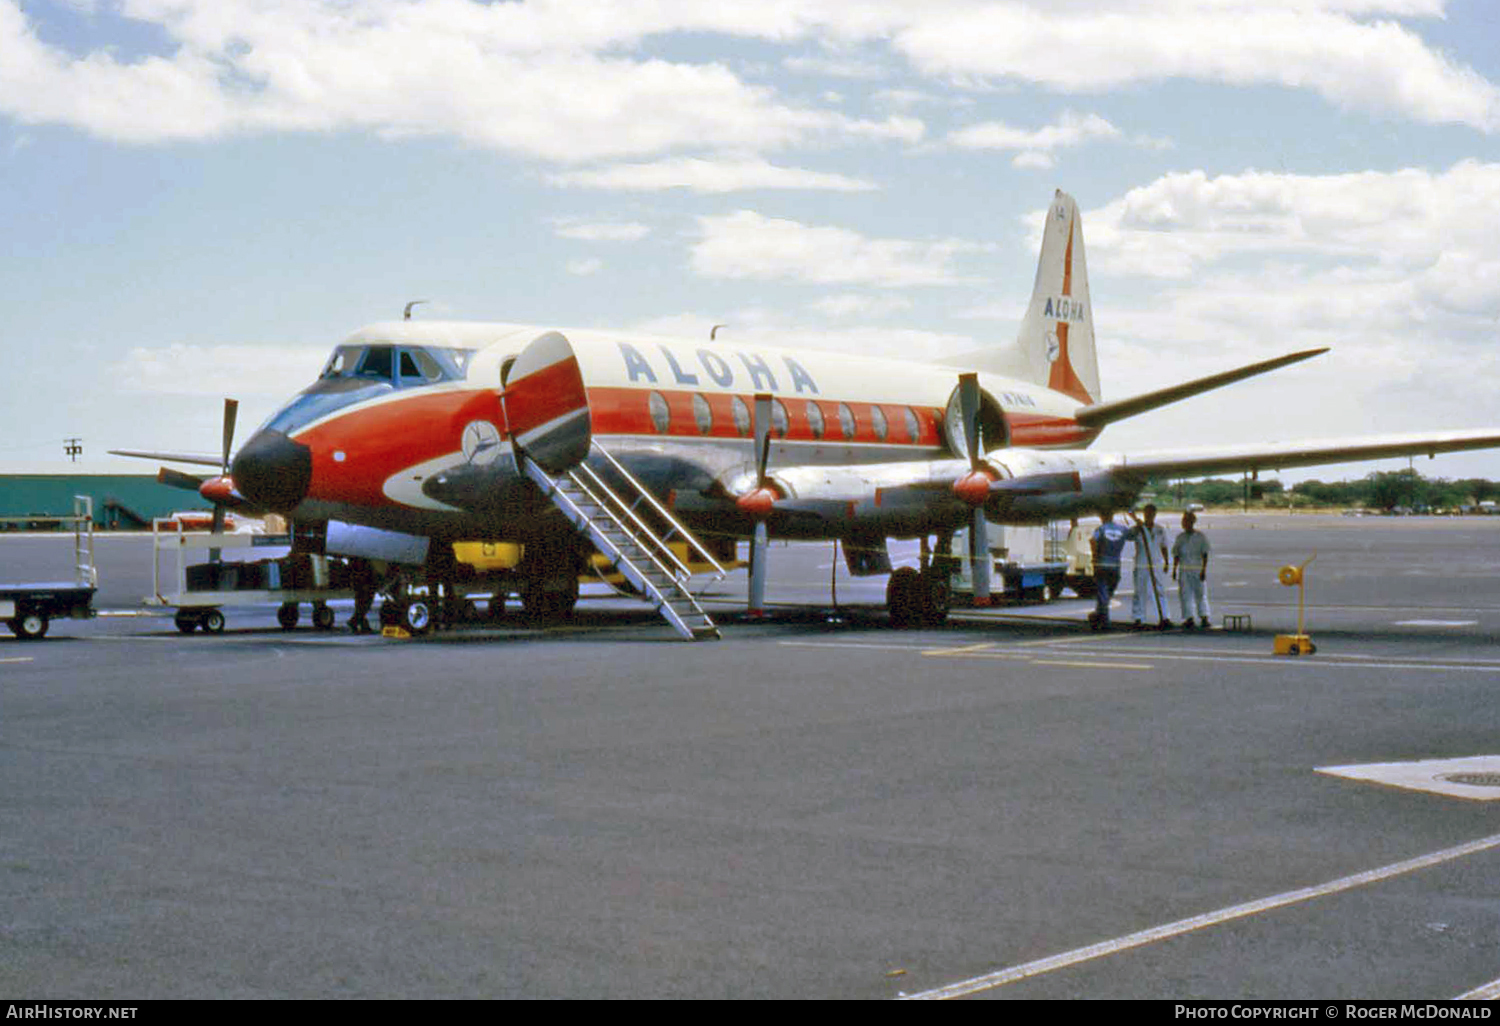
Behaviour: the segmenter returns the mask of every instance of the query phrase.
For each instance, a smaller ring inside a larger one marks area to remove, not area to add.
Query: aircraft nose
[[[245,444],[234,458],[231,468],[231,476],[239,493],[256,506],[275,512],[290,512],[306,497],[310,483],[312,471],[311,451],[307,446],[294,441],[279,431],[266,430],[258,433]]]

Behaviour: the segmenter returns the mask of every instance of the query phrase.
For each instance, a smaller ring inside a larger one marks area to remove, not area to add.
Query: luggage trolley
[[[336,617],[327,602],[354,597],[344,578],[348,570],[342,563],[332,564],[325,556],[290,554],[291,534],[219,534],[191,530],[180,515],[153,520],[153,595],[145,600],[148,605],[176,608],[174,624],[184,635],[200,628],[210,634],[222,633],[226,625],[224,607],[278,604],[277,619],[282,629],[292,630],[300,620],[299,604],[310,603],[314,628],[321,630],[333,629]],[[289,552],[251,561],[190,561],[189,552],[283,549]],[[162,552],[176,553],[166,583],[163,579]]]
[[[94,560],[93,537],[93,500],[87,496],[74,496],[74,513],[70,516],[32,516],[0,518],[0,524],[20,525],[22,530],[47,525],[71,526],[74,533],[74,582],[0,584],[0,619],[19,640],[35,640],[45,636],[51,620],[59,618],[87,619],[97,615],[91,605],[97,589],[97,571]]]

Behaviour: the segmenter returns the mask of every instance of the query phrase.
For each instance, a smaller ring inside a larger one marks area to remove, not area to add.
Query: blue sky
[[[1119,450],[1500,425],[1500,9],[1478,0],[1062,0],[1055,2],[764,0],[755,3],[324,0],[0,0],[0,354],[0,472],[65,472],[62,438],[84,438],[84,471],[150,471],[103,454],[110,446],[215,449],[222,396],[242,399],[241,436],[314,375],[339,338],[422,297],[420,316],[652,330],[703,338],[716,322],[734,339],[936,358],[1013,337],[1034,276],[1039,219],[1056,187],[1073,193],[1082,209],[1106,399],[1316,344],[1334,347],[1321,359],[1110,428],[1098,447]],[[1500,477],[1500,453],[1420,461],[1425,474]],[[1294,477],[1362,475],[1365,466],[1303,472]]]

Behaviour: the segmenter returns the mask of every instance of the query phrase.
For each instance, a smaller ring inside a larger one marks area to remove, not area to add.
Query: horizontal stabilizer
[[[129,450],[108,450],[109,454],[135,458],[139,458],[162,462],[171,462],[222,468],[223,462],[223,454]]]
[[[1075,418],[1080,425],[1089,428],[1098,428],[1233,383],[1320,355],[1328,351],[1326,347],[1294,353],[1122,400],[1081,407],[1076,411]]]

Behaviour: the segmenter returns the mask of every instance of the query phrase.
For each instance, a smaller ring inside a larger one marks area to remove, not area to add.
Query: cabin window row
[[[809,400],[795,400],[790,408],[798,414],[812,438],[819,441],[829,436],[853,441],[859,435],[861,426],[853,408],[847,403],[830,404]],[[891,407],[899,427],[893,432],[891,416],[881,405],[868,405],[867,412],[868,433],[879,441],[916,442],[922,438],[921,421],[912,407]],[[648,400],[651,422],[657,433],[669,434],[673,426],[673,413],[671,405],[662,393],[651,391]],[[691,396],[691,409],[694,424],[699,434],[712,434],[716,425],[714,408],[704,394],[696,393]],[[736,434],[748,438],[753,432],[753,418],[750,405],[739,396],[730,396],[729,411]],[[792,413],[781,399],[772,399],[772,436],[784,439],[791,431]]]

